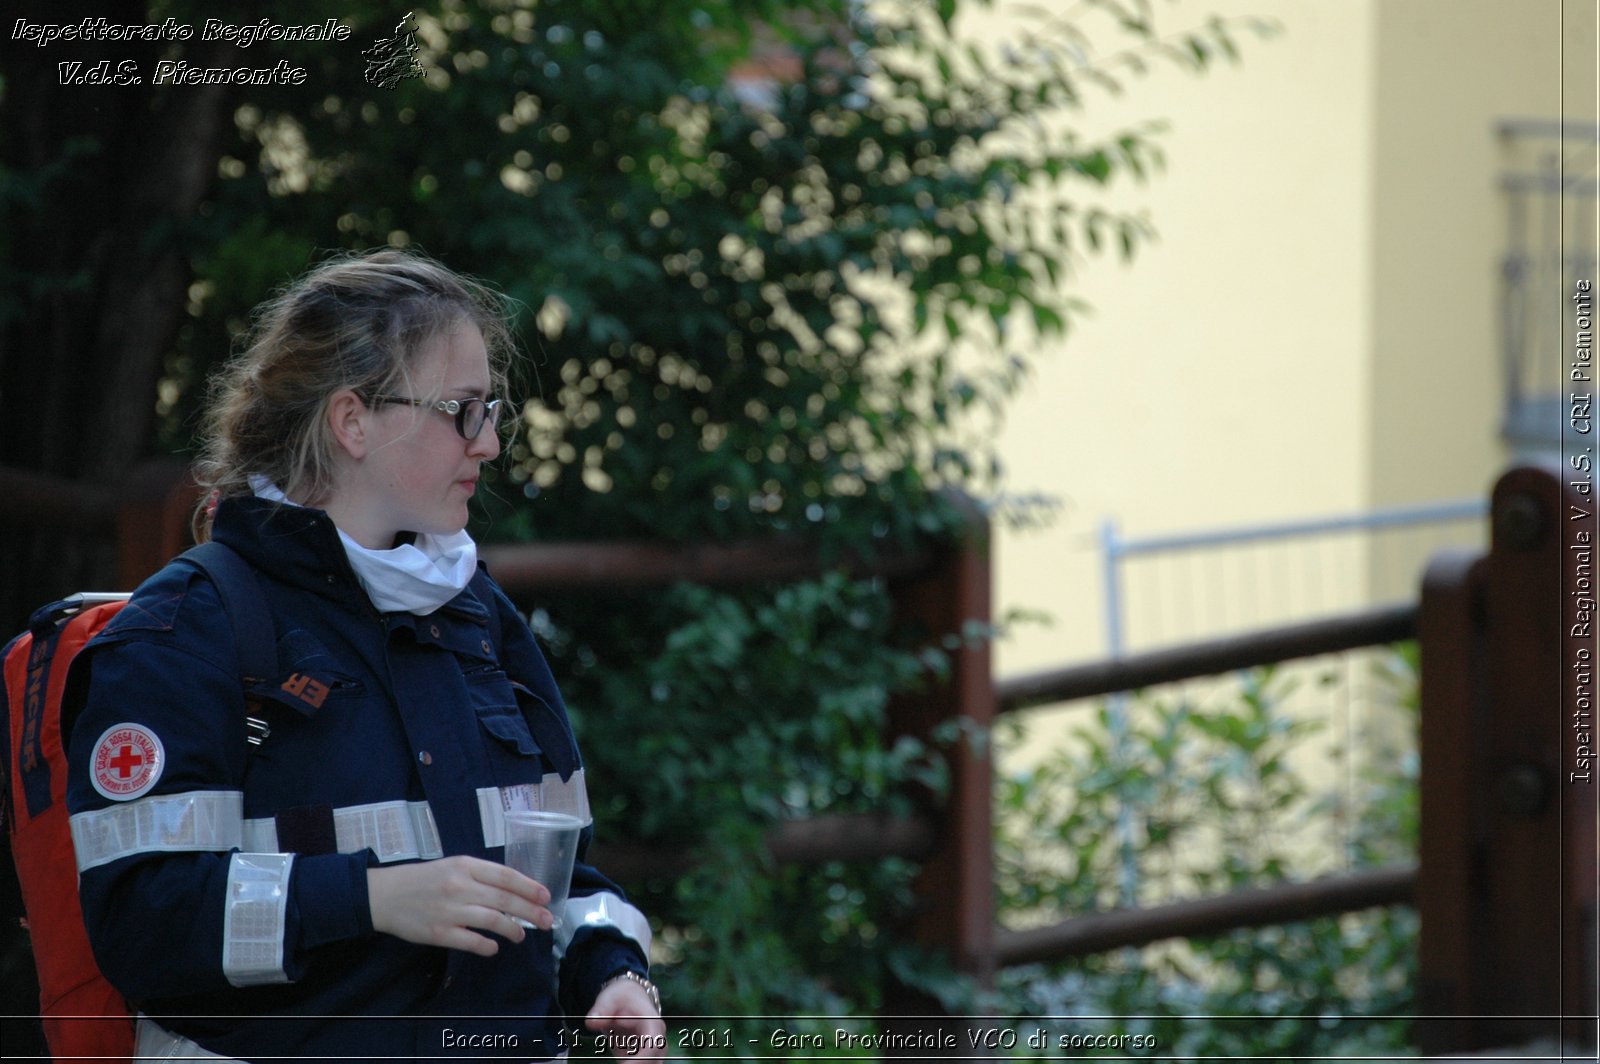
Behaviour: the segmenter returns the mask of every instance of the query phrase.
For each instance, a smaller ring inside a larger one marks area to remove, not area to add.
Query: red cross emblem
[[[125,801],[140,797],[151,789],[159,779],[164,765],[164,748],[157,736],[145,727],[130,722],[111,726],[104,732],[94,747],[92,758],[92,780],[97,791],[106,798],[116,801]]]

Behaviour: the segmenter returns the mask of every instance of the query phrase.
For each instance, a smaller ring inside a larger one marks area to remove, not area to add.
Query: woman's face
[[[366,455],[337,488],[340,527],[364,546],[375,549],[392,548],[396,534],[405,531],[445,536],[460,531],[468,521],[468,503],[477,488],[480,463],[497,458],[501,447],[495,429],[486,425],[471,442],[458,435],[453,417],[427,406],[387,403],[370,407],[371,445]],[[465,322],[452,331],[435,338],[420,351],[410,373],[410,397],[423,400],[487,399],[491,381],[486,345],[478,328]]]

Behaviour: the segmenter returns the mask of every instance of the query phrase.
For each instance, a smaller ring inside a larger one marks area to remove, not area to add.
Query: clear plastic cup
[[[505,815],[505,864],[544,885],[551,895],[548,907],[555,919],[553,927],[562,926],[565,902],[568,896],[582,821],[571,814],[548,811],[507,811]],[[533,926],[521,920],[526,928]]]

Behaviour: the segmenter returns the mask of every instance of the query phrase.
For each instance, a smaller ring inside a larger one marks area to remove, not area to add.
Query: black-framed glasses
[[[476,398],[431,401],[401,396],[385,395],[374,395],[369,398],[369,403],[376,405],[393,403],[428,409],[442,413],[452,418],[458,435],[469,441],[475,440],[487,424],[493,432],[497,429],[503,401],[499,399],[487,400]]]

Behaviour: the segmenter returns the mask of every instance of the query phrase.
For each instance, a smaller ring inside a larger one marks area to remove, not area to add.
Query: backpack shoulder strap
[[[63,710],[64,689],[72,663],[83,648],[123,606],[127,596],[77,595],[39,609],[30,620],[30,629],[8,643],[3,656],[7,740],[4,759],[12,788],[9,792],[11,813],[25,821],[40,817],[65,795],[65,764],[61,748],[70,724]]]
[[[224,610],[231,625],[238,651],[242,677],[246,683],[272,679],[277,665],[275,626],[258,578],[251,565],[235,551],[221,543],[209,541],[185,551],[183,556],[198,565],[211,579],[218,590]]]
[[[5,834],[10,828],[14,814],[12,813],[11,774],[12,744],[11,724],[12,710],[8,683],[0,682],[0,835]],[[0,664],[7,662],[23,636],[19,635],[8,641],[0,655]],[[0,675],[0,680],[7,679]]]

